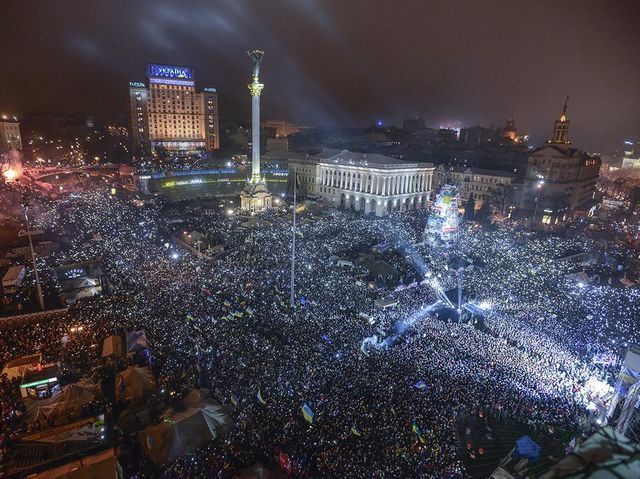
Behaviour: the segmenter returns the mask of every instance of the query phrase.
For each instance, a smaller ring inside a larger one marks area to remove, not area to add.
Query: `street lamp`
[[[534,206],[534,210],[532,220],[535,224],[535,218],[536,218],[539,201],[540,190],[541,190],[545,183],[545,181],[542,177],[541,179],[539,179],[536,185],[536,195],[534,201],[535,205]]]
[[[26,226],[27,234],[29,241],[30,250],[33,266],[36,283],[36,290],[40,307],[43,311],[45,308],[43,295],[41,285],[37,268],[34,249],[33,247],[31,231],[29,226],[28,213],[27,215],[29,204],[29,198],[25,195],[22,200],[22,206],[24,214]]]

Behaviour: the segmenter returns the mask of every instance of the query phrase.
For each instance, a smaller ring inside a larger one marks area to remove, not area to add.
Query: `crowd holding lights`
[[[424,212],[406,212],[375,219],[325,211],[304,214],[297,232],[297,309],[293,314],[289,305],[291,218],[285,208],[266,213],[261,228],[243,227],[244,219],[227,207],[141,205],[122,197],[93,192],[44,205],[57,212],[34,219],[35,227],[66,232],[70,247],[40,261],[43,282],[52,281],[54,266],[97,258],[115,288],[111,295],[82,300],[50,321],[4,333],[0,339],[0,363],[40,349],[48,360],[61,360],[67,370],[87,369],[99,353],[99,342],[109,334],[144,329],[152,344],[159,392],[148,401],[163,404],[197,386],[209,388],[221,403],[235,403],[234,431],[190,457],[181,458],[159,470],[139,455],[133,442],[119,449],[126,474],[137,477],[229,477],[258,461],[273,467],[276,454],[286,454],[298,476],[310,471],[321,477],[397,477],[466,478],[465,461],[482,453],[473,444],[466,452],[457,448],[456,417],[496,412],[525,422],[532,428],[574,428],[590,400],[584,386],[589,378],[611,379],[609,369],[593,365],[594,355],[620,356],[627,346],[638,342],[639,292],[602,283],[578,288],[565,277],[577,268],[576,260],[561,260],[576,250],[601,251],[600,245],[579,235],[563,237],[530,233],[504,225],[495,230],[463,229],[458,238],[457,252],[483,258],[485,266],[465,272],[465,287],[487,312],[483,329],[443,322],[428,308],[440,295],[430,284],[446,289],[456,286],[455,275],[449,274],[449,258],[420,243],[425,222]],[[169,228],[161,218],[176,214],[227,249],[211,262],[174,247]],[[357,259],[360,252],[368,254],[373,245],[388,242],[397,247],[383,257],[407,286],[380,293],[366,285],[367,270]],[[3,382],[0,447],[27,426],[19,420],[21,406],[10,386]],[[415,318],[403,340],[386,349],[362,351],[362,339],[411,318]],[[398,253],[409,243],[434,280],[420,287],[414,260]],[[394,309],[375,310],[373,302],[381,293],[399,303]],[[354,260],[354,268],[339,268],[329,258],[334,255]],[[607,245],[609,255],[624,254],[623,245]],[[304,404],[314,413],[311,425],[300,412]],[[64,346],[59,338],[76,328]]]

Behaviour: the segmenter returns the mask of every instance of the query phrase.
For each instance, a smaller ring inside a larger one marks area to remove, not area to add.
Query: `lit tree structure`
[[[459,225],[459,198],[457,186],[449,184],[444,184],[438,191],[429,216],[425,230],[424,237],[425,241],[433,245],[441,245],[450,246],[454,244],[457,236]]]

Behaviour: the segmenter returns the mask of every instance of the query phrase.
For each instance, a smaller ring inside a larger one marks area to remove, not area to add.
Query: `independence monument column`
[[[254,63],[251,83],[247,85],[251,94],[252,102],[252,147],[251,176],[241,194],[241,211],[246,212],[253,213],[262,211],[272,206],[272,195],[268,191],[265,179],[261,177],[260,168],[260,96],[264,86],[259,80],[259,69],[263,58],[264,52],[260,50],[247,51]]]

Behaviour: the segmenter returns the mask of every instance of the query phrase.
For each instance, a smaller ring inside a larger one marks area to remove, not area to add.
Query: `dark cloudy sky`
[[[390,125],[422,109],[429,124],[500,125],[512,113],[521,130],[530,132],[535,143],[549,136],[554,118],[559,115],[565,95],[570,94],[569,113],[573,142],[589,149],[611,149],[627,137],[640,135],[640,1],[540,1],[316,0],[3,0],[0,21],[0,110],[22,114],[36,110],[113,117],[127,112],[127,81],[144,79],[144,65],[154,61],[195,67],[197,85],[218,87],[222,118],[248,118],[249,100],[246,85],[251,67],[245,50],[259,47],[266,51],[262,71],[264,81],[263,118],[285,118],[307,124],[361,126],[380,118]]]

